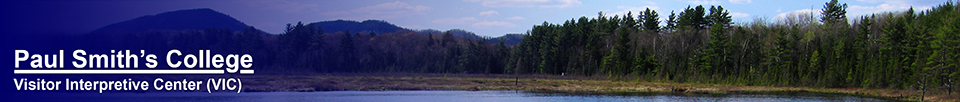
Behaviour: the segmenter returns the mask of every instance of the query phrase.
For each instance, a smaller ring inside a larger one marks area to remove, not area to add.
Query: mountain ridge
[[[211,28],[229,29],[235,31],[241,31],[253,26],[247,25],[240,21],[230,16],[208,8],[197,8],[195,9],[190,9],[171,11],[161,13],[153,15],[147,15],[128,20],[115,23],[102,27],[90,32],[94,34],[102,33],[123,32],[136,32],[150,30],[197,30]]]
[[[197,8],[195,9],[188,9],[165,12],[153,15],[147,15],[128,20],[115,23],[102,27],[90,32],[89,34],[103,34],[123,32],[138,32],[150,30],[201,30],[210,28],[227,29],[234,31],[242,31],[249,28],[256,29],[228,15],[209,8]],[[481,39],[496,42],[507,37],[511,37],[505,40],[509,46],[517,43],[524,37],[515,35],[506,35],[494,37],[486,36],[481,36],[469,31],[461,29],[451,29],[444,31],[433,29],[410,29],[395,25],[384,20],[371,19],[362,21],[345,20],[339,19],[337,20],[319,21],[306,24],[308,26],[321,28],[322,32],[330,34],[340,32],[349,31],[352,33],[376,33],[380,34],[401,31],[410,31],[419,33],[424,35],[431,34],[438,34],[449,33],[458,38],[465,38],[475,40]],[[269,34],[261,30],[257,29],[257,31],[267,34]]]

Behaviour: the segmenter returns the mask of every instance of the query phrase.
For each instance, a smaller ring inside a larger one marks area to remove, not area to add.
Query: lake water
[[[647,102],[673,102],[734,101],[738,102],[749,101],[776,102],[793,102],[800,101],[804,102],[813,101],[828,101],[832,102],[837,101],[862,102],[866,101],[873,102],[886,100],[845,95],[830,94],[808,93],[774,95],[752,94],[741,94],[712,96],[708,95],[649,95],[627,96],[595,95],[579,95],[548,93],[532,93],[517,91],[328,91],[326,92],[265,92],[231,93],[174,92],[150,93],[114,93],[75,95],[69,95],[74,93],[63,93],[57,96],[68,96],[59,98],[39,98],[33,101],[51,101],[58,100],[81,101],[96,101],[101,102],[105,101],[128,102],[585,102],[636,102],[640,101]]]

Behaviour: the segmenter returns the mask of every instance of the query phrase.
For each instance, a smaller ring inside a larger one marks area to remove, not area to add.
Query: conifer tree
[[[652,10],[648,8],[642,13],[644,14],[640,15],[640,19],[642,20],[643,27],[645,31],[655,32],[659,32],[660,27],[659,26],[660,22],[659,20],[659,16],[655,10]]]
[[[846,24],[846,11],[847,5],[846,3],[840,4],[839,5],[838,0],[831,0],[830,2],[826,3],[825,4],[823,9],[822,10],[822,17],[821,22],[822,22],[829,25],[830,24],[841,23]]]

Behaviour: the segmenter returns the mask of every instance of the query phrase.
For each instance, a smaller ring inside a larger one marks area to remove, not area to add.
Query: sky
[[[273,34],[281,33],[287,23],[302,22],[306,23],[341,19],[360,21],[372,19],[383,20],[405,28],[416,29],[435,29],[439,30],[462,29],[474,32],[479,35],[493,37],[513,33],[523,33],[542,22],[557,23],[580,17],[596,17],[600,11],[608,15],[623,15],[630,11],[636,13],[647,8],[657,11],[663,20],[673,11],[679,13],[689,5],[720,5],[729,10],[735,22],[752,22],[758,18],[765,19],[768,23],[792,13],[814,13],[818,14],[828,0],[592,0],[588,1],[584,0],[301,0],[153,0],[92,0],[88,1],[34,0],[32,1],[1,1],[3,18],[1,22],[8,33],[25,34],[83,34],[104,26],[146,15],[152,15],[170,11],[199,8],[209,8],[231,16],[249,25]],[[849,6],[847,16],[852,18],[867,14],[892,11],[902,11],[912,7],[920,11],[947,2],[943,0],[841,0],[840,3],[845,3]]]

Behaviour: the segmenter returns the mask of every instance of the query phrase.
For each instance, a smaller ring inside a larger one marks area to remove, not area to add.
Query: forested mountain
[[[92,34],[122,32],[138,32],[148,30],[199,30],[209,28],[214,28],[229,29],[235,31],[240,31],[249,27],[251,27],[227,15],[208,8],[200,8],[198,9],[194,9],[182,10],[166,12],[155,15],[148,15],[125,21],[108,25],[92,31]]]
[[[475,34],[472,32],[460,29],[452,29],[445,31],[441,31],[433,29],[425,29],[423,30],[417,30],[418,33],[426,35],[429,34],[437,34],[450,33],[453,37],[458,38],[462,38],[474,40],[481,39],[487,40],[487,42],[497,42],[502,39],[503,40],[504,40],[506,45],[515,45],[519,43],[524,37],[524,35],[520,34],[508,34],[501,36],[497,37],[479,36]]]
[[[484,39],[484,37],[479,36],[475,34],[475,33],[460,29],[451,29],[446,31],[442,31],[433,29],[425,29],[421,30],[417,30],[416,32],[423,34],[439,34],[447,32],[453,35],[453,37],[459,38],[476,39]]]
[[[361,22],[345,20],[335,20],[333,21],[324,21],[307,24],[307,26],[313,27],[317,27],[322,28],[324,33],[335,33],[349,30],[350,31],[367,33],[371,32],[376,33],[397,32],[399,30],[404,30],[409,31],[409,29],[402,28],[400,27],[381,20],[366,20]]]
[[[350,31],[360,33],[367,33],[378,34],[394,32],[403,31],[411,31],[419,33],[424,35],[433,34],[437,34],[448,33],[452,34],[455,38],[463,38],[476,40],[479,39],[484,39],[490,41],[495,41],[502,37],[509,37],[506,42],[519,42],[522,37],[504,35],[499,37],[483,37],[469,31],[460,29],[451,29],[446,31],[442,31],[433,29],[414,30],[400,27],[383,20],[366,20],[361,22],[346,20],[334,20],[332,21],[324,21],[307,24],[307,26],[314,27],[318,27],[325,33],[336,33],[346,31]],[[508,45],[512,45],[517,43],[508,43]]]
[[[369,20],[361,22],[342,20],[317,22],[309,24],[290,24],[281,34],[267,34],[255,28],[247,26],[240,28],[228,26],[217,26],[186,28],[182,27],[175,29],[161,25],[178,25],[182,23],[197,25],[224,25],[217,22],[196,22],[186,18],[201,15],[203,19],[236,20],[230,17],[208,9],[191,9],[163,13],[155,16],[146,16],[104,27],[100,30],[76,38],[69,37],[55,40],[63,42],[72,42],[70,48],[77,47],[92,51],[122,49],[127,48],[140,49],[148,51],[162,51],[172,49],[177,49],[182,51],[211,50],[217,53],[243,53],[257,56],[262,62],[255,65],[264,73],[282,74],[299,73],[334,73],[357,72],[419,72],[442,73],[502,73],[503,69],[502,61],[507,55],[508,49],[506,44],[498,43],[501,39],[478,36],[470,31],[458,29],[443,31],[430,29],[419,32],[399,27],[382,20]],[[519,42],[523,36],[514,35],[504,36],[504,42]],[[487,68],[482,70],[474,67],[482,67]],[[123,25],[135,27],[116,27]],[[470,55],[475,57],[460,56]]]
[[[507,45],[515,45],[520,43],[525,36],[526,35],[520,34],[507,34],[505,35],[491,39],[487,40],[490,42],[497,42],[501,40],[504,40],[504,43]]]
[[[155,15],[148,15],[102,27],[89,33],[92,34],[99,34],[125,32],[139,32],[149,30],[201,30],[209,28],[224,29],[228,29],[234,31],[241,31],[250,27],[242,22],[225,14],[213,10],[208,8],[199,8],[197,9],[191,9],[166,12]],[[403,31],[414,31],[419,32],[425,35],[429,33],[438,34],[449,32],[458,38],[479,39],[484,39],[491,40],[498,37],[482,37],[477,35],[472,32],[460,29],[453,29],[446,31],[441,31],[432,29],[418,30],[414,30],[403,28],[382,20],[366,20],[361,22],[346,20],[335,20],[331,21],[323,21],[310,23],[306,26],[319,27],[325,33],[334,33],[346,31],[350,31],[366,33],[383,33]],[[519,42],[519,39],[507,39],[513,42]]]

